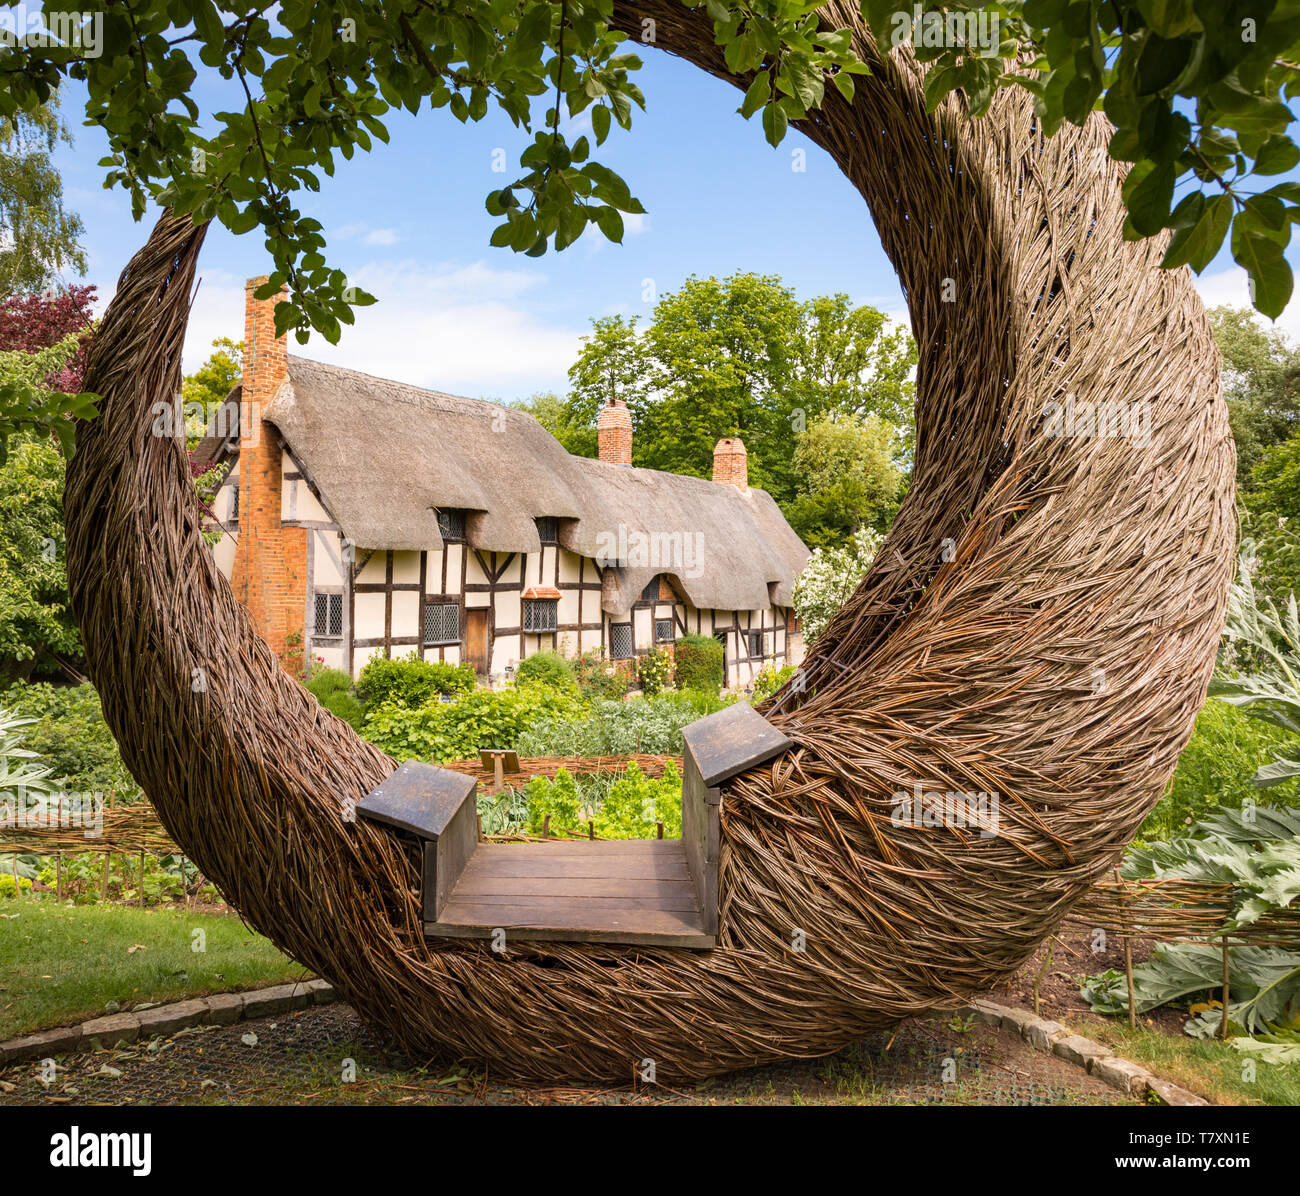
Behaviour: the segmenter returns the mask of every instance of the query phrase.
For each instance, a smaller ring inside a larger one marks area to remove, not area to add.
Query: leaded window
[[[315,593],[314,598],[313,634],[320,637],[337,637],[342,635],[342,609],[343,595],[339,593]]]
[[[660,644],[674,642],[674,623],[672,618],[655,619],[655,643]]]
[[[613,624],[610,628],[610,658],[616,660],[630,659],[635,655],[633,628],[629,622],[625,624]]]
[[[459,607],[457,603],[430,602],[425,604],[424,619],[424,645],[431,646],[458,644],[460,639],[459,622]]]
[[[538,633],[553,632],[557,630],[557,617],[558,599],[523,599],[523,630],[527,633]]]
[[[438,525],[440,533],[444,540],[463,540],[465,536],[465,522],[464,511],[460,509],[447,508],[437,510]]]

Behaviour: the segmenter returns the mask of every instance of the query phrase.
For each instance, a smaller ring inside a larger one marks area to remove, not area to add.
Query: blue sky
[[[746,122],[735,112],[740,96],[733,88],[664,53],[649,49],[638,81],[647,97],[647,112],[637,112],[630,134],[616,128],[600,151],[600,159],[623,174],[649,214],[630,219],[622,246],[605,242],[594,229],[563,253],[529,258],[487,245],[494,221],[483,208],[485,194],[512,176],[525,136],[496,113],[476,125],[461,126],[444,112],[390,115],[390,144],[342,162],[319,194],[302,196],[304,211],[323,221],[332,264],[379,298],[333,347],[318,336],[291,352],[454,393],[508,400],[566,386],[565,374],[593,317],[615,313],[647,317],[654,303],[645,294],[676,290],[687,276],[749,271],[778,274],[803,297],[839,290],[903,319],[904,301],[863,202],[823,152],[794,132],[775,150],[765,143],[757,120]],[[133,223],[126,193],[101,189],[106,141],[97,130],[76,126],[76,143],[57,152],[68,202],[85,220],[89,276],[106,302],[120,271],[148,233],[149,222]],[[215,336],[242,337],[243,280],[271,269],[259,232],[236,237],[215,226],[209,233],[199,268],[202,280],[186,346],[185,369],[197,367]],[[1198,283],[1208,303],[1247,303],[1245,277],[1224,252]],[[1279,322],[1291,333],[1300,332],[1300,302],[1294,302]],[[66,92],[64,115],[76,121],[82,101],[73,85]],[[492,172],[493,153],[505,149],[508,175]],[[573,124],[571,137],[585,130],[585,116]],[[796,151],[803,151],[805,170],[795,171]],[[206,110],[214,96],[196,97]]]

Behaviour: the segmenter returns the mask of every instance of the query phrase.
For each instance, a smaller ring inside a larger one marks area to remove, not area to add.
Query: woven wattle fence
[[[415,1053],[474,1060],[501,1077],[625,1080],[649,1057],[662,1081],[697,1077],[780,1057],[819,1055],[918,1012],[956,1006],[1011,975],[1115,861],[1168,780],[1211,676],[1235,551],[1234,458],[1211,332],[1187,271],[1161,272],[1162,240],[1125,241],[1120,168],[1106,155],[1110,129],[1100,113],[1045,140],[1027,93],[1001,93],[987,118],[968,120],[958,95],[926,113],[922,70],[906,48],[882,56],[860,28],[855,47],[872,68],[850,105],[835,92],[802,127],[862,194],[906,295],[918,347],[915,466],[907,498],[869,575],[808,656],[802,692],[781,694],[768,712],[795,747],[724,787],[718,948],[700,952],[588,943],[520,943],[498,957],[487,942],[423,938],[417,859],[381,828],[344,817],[394,766],[283,673],[205,550],[182,446],[150,435],[152,403],[175,392],[202,231],[166,214],[122,277],[92,350],[85,385],[105,397],[102,416],[82,429],[67,482],[68,573],[91,673],[126,761],[173,837],[245,918]],[[706,11],[665,2],[615,5],[622,28],[655,20],[658,46],[727,78]],[[900,818],[898,793],[997,796],[997,834]],[[860,27],[855,7],[825,8],[828,23]]]

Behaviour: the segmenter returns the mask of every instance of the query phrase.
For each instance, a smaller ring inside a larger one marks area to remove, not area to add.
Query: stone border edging
[[[135,1012],[108,1015],[66,1028],[52,1029],[0,1042],[0,1067],[29,1059],[68,1053],[82,1048],[105,1049],[203,1024],[222,1025],[335,1002],[337,993],[327,981],[316,979],[243,992],[224,993],[167,1004]],[[986,1024],[1016,1032],[1031,1048],[1051,1054],[1081,1068],[1108,1085],[1140,1100],[1152,1096],[1162,1104],[1177,1106],[1210,1105],[1207,1100],[1155,1075],[1057,1022],[1038,1017],[1029,1011],[977,998],[964,1010]]]
[[[969,1004],[965,1010],[990,1026],[998,1026],[1018,1034],[1034,1049],[1049,1053],[1083,1069],[1108,1085],[1138,1099],[1153,1097],[1160,1103],[1172,1106],[1208,1106],[1211,1102],[1169,1081],[1159,1078],[1137,1064],[1117,1056],[1108,1048],[1076,1033],[1060,1023],[1038,1017],[1028,1010],[1000,1005],[990,1000],[978,999]]]
[[[68,1053],[83,1048],[106,1049],[204,1024],[221,1025],[334,1002],[337,992],[326,980],[314,979],[255,990],[220,994],[163,1005],[134,1012],[111,1014],[69,1027],[48,1030],[0,1042],[0,1067],[23,1060]]]

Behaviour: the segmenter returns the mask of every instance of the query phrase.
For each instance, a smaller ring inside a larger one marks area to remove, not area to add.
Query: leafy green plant
[[[595,830],[600,837],[618,839],[645,839],[657,837],[657,823],[663,822],[664,838],[680,838],[682,827],[682,781],[675,765],[670,760],[661,779],[646,777],[634,761],[630,764],[625,775],[611,785],[603,802],[594,814]]]
[[[1289,595],[1281,613],[1271,600],[1256,594],[1249,572],[1243,568],[1230,592],[1225,634],[1236,650],[1245,649],[1245,671],[1220,670],[1209,685],[1210,694],[1294,735],[1300,734],[1300,613],[1294,593]],[[1300,760],[1278,752],[1272,762],[1259,766],[1253,778],[1258,787],[1272,786],[1300,775]]]
[[[350,676],[341,670],[333,669],[322,669],[315,672],[305,683],[305,688],[315,696],[321,705],[360,731],[364,722],[365,704],[356,696]]]
[[[551,718],[580,718],[584,706],[577,694],[542,685],[523,685],[497,691],[478,689],[462,694],[449,702],[434,700],[413,708],[393,700],[368,708],[363,725],[363,736],[398,759],[415,758],[439,763],[472,757],[482,748],[516,749],[525,731],[540,720]],[[521,750],[520,754],[545,754]]]
[[[1191,831],[1169,842],[1131,848],[1125,857],[1121,874],[1130,879],[1184,879],[1232,886],[1231,906],[1220,931],[1230,931],[1252,924],[1268,912],[1291,905],[1300,895],[1300,813],[1279,808],[1247,806],[1240,810],[1223,810],[1202,820]],[[1236,946],[1229,947],[1229,988],[1233,1002],[1227,1013],[1230,1025],[1238,1025],[1249,1035],[1290,1030],[1300,1016],[1300,953],[1271,946]],[[1133,968],[1136,1008],[1141,1012],[1202,992],[1214,999],[1222,989],[1223,948],[1210,937],[1209,941],[1158,945],[1149,960]],[[1124,976],[1113,969],[1084,981],[1081,991],[1095,1012],[1113,1014],[1127,1011],[1127,988]],[[1186,1032],[1203,1038],[1217,1032],[1223,1010],[1208,1009],[1185,1024]]]
[[[124,796],[136,794],[138,787],[121,758],[118,747],[103,717],[99,696],[92,685],[56,686],[46,683],[14,684],[0,694],[0,703],[33,720],[25,733],[27,747],[38,755],[49,768],[51,780],[70,792],[114,792]]]
[[[21,893],[30,893],[33,886],[32,880],[20,875],[16,881],[11,872],[0,872],[0,898],[12,898]]]
[[[652,698],[636,697],[623,701],[598,701],[582,709],[539,719],[519,736],[517,747],[522,756],[594,756],[642,753],[678,755],[683,751],[682,728],[735,699],[725,702],[716,695],[698,691],[664,692]]]
[[[564,656],[554,652],[538,652],[522,660],[517,667],[515,679],[517,684],[538,683],[562,689],[576,689],[577,681],[573,666]]]
[[[50,789],[49,769],[38,764],[38,753],[24,746],[24,733],[35,723],[33,719],[20,717],[17,713],[0,707],[0,803],[7,805],[17,800],[19,789],[38,793],[46,792]]]
[[[356,692],[368,709],[392,703],[411,708],[420,707],[438,695],[467,693],[476,687],[476,678],[473,668],[467,664],[457,665],[436,661],[423,661],[413,652],[404,657],[392,659],[372,658],[362,669],[356,684]]]
[[[527,829],[534,834],[541,834],[544,829],[578,831],[580,819],[580,810],[577,786],[573,777],[566,769],[560,768],[553,779],[533,777],[523,790],[527,811]]]
[[[677,639],[675,647],[676,681],[678,689],[719,690],[724,682],[725,651],[722,644],[711,637],[690,634]]]
[[[1209,699],[1198,714],[1190,741],[1180,756],[1168,789],[1145,821],[1138,836],[1144,841],[1170,838],[1199,819],[1222,808],[1237,808],[1257,800],[1258,790],[1251,778],[1258,768],[1295,743],[1294,737],[1280,728],[1248,715],[1246,711],[1217,699]],[[1277,804],[1295,801],[1296,784],[1288,783],[1276,787],[1270,800]]]

